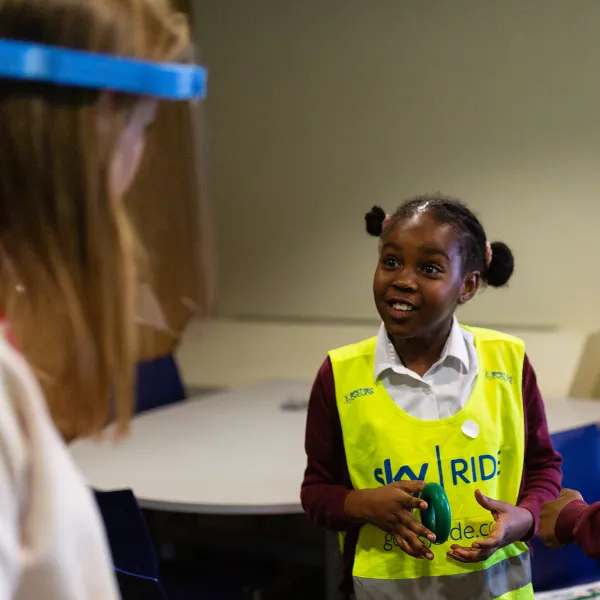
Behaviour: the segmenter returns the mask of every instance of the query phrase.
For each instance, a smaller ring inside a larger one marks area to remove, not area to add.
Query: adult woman
[[[69,456],[55,425],[68,437],[98,433],[112,417],[123,433],[132,411],[133,376],[138,350],[135,315],[139,284],[140,246],[122,198],[135,176],[143,154],[145,129],[153,120],[157,102],[144,93],[131,93],[126,80],[109,87],[101,82],[112,73],[102,61],[115,54],[134,68],[130,59],[160,62],[181,59],[189,49],[186,22],[172,12],[164,0],[0,0],[0,37],[6,51],[22,58],[13,71],[5,69],[10,60],[0,59],[0,257],[1,261],[0,306],[11,330],[14,346],[0,338],[0,598],[75,600],[107,600],[118,597],[101,524],[91,498]],[[88,58],[96,79],[80,68],[82,81],[63,82]],[[53,65],[66,64],[71,61],[54,82],[49,75]]]

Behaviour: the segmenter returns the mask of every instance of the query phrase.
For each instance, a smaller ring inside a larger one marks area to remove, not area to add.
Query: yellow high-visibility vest
[[[523,472],[525,439],[522,388],[524,343],[516,338],[490,330],[467,328],[473,333],[479,368],[472,393],[464,408],[452,417],[436,421],[425,421],[412,417],[399,408],[386,392],[381,382],[373,380],[376,337],[332,351],[330,355],[334,376],[337,402],[349,472],[354,489],[374,488],[404,479],[417,479],[441,484],[447,493],[452,513],[452,528],[450,539],[442,545],[432,545],[433,561],[412,558],[400,550],[392,536],[369,524],[361,528],[355,554],[353,576],[357,600],[436,599],[461,600],[533,600],[529,554],[526,543],[518,542],[501,549],[486,561],[474,564],[460,563],[446,557],[451,544],[470,546],[474,541],[487,537],[494,522],[492,515],[477,503],[474,493],[477,488],[490,498],[516,504]]]

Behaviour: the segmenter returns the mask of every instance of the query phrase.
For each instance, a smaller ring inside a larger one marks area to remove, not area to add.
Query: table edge
[[[194,514],[217,515],[269,515],[302,514],[304,512],[300,503],[272,504],[273,505],[264,504],[257,505],[247,504],[231,505],[179,502],[165,501],[141,498],[136,496],[139,505],[144,509],[161,511]]]

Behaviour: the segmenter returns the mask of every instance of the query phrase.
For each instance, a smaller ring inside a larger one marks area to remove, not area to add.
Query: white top
[[[374,377],[381,380],[386,391],[399,407],[411,416],[422,420],[433,421],[451,417],[463,408],[470,396],[475,379],[478,373],[478,360],[472,333],[460,327],[458,320],[454,318],[450,333],[439,359],[422,377],[404,366],[387,335],[385,328],[382,323],[379,331],[376,344],[374,362]]]
[[[102,490],[132,488],[142,507],[205,514],[275,514],[300,513],[300,488],[306,463],[304,444],[307,405],[311,387],[310,382],[268,381],[248,387],[187,401],[145,413],[134,419],[130,435],[120,443],[80,441],[71,446],[72,455],[93,486]]]
[[[4,338],[0,338],[0,599],[5,600],[113,600],[119,598],[101,522],[92,497],[70,457],[67,449],[52,423],[37,381],[27,365]]]

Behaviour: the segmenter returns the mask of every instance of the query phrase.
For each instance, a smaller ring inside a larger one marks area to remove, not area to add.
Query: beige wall
[[[478,0],[370,0],[203,0],[197,2],[201,51],[210,69],[210,118],[214,174],[212,182],[220,213],[222,314],[363,319],[374,317],[370,288],[377,243],[363,232],[363,214],[373,202],[393,209],[397,202],[415,193],[440,190],[461,196],[483,217],[491,239],[504,239],[516,252],[518,271],[509,291],[489,290],[464,309],[463,320],[494,326],[540,326],[593,327],[600,324],[600,32],[599,0],[506,0],[489,4]]]
[[[219,319],[206,322],[194,321],[187,328],[177,355],[183,378],[192,394],[199,389],[242,386],[271,379],[312,381],[330,349],[370,337],[376,331],[371,326],[362,325],[271,323]],[[540,389],[545,398],[586,397],[600,397],[600,336],[570,331],[544,332],[516,329],[509,332],[524,340],[529,358],[535,368]],[[232,340],[235,340],[235,355],[243,358],[232,362]]]

